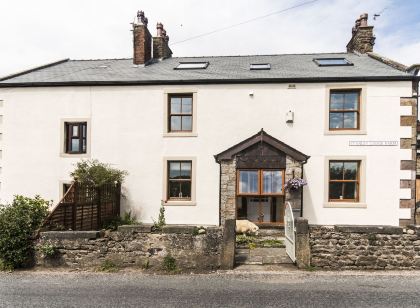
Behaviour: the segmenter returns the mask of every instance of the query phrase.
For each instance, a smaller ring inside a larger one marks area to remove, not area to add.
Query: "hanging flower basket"
[[[290,191],[288,192],[293,192],[297,191],[304,186],[308,184],[307,183],[304,179],[298,178],[294,178],[289,180],[288,180],[285,186],[285,190]]]

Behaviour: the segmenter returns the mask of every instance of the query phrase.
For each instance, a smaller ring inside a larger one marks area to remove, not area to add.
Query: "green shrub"
[[[41,253],[43,254],[44,258],[51,258],[55,257],[58,253],[58,249],[52,242],[48,241],[44,243],[38,248]]]
[[[127,171],[120,170],[112,167],[108,164],[102,163],[95,159],[91,160],[82,160],[76,164],[76,169],[69,174],[73,177],[74,181],[87,185],[92,185],[98,187],[107,184],[119,182],[122,183],[126,175],[128,174]]]
[[[41,225],[48,213],[49,202],[38,196],[31,198],[16,195],[11,205],[0,205],[0,260],[4,268],[15,268],[22,267],[29,264],[30,259],[33,254],[33,249],[32,238],[35,232]]]
[[[158,219],[156,222],[152,217],[153,223],[153,230],[156,231],[161,231],[163,227],[164,226],[166,225],[165,214],[165,208],[162,202],[159,212]]]
[[[163,269],[168,272],[172,272],[176,271],[177,267],[176,262],[176,260],[169,254],[165,256],[163,260]]]
[[[98,269],[98,271],[105,272],[116,272],[120,269],[119,268],[113,261],[109,260],[104,260]]]
[[[130,213],[132,212],[130,211],[126,212],[125,212],[123,216],[119,216],[111,219],[104,222],[102,227],[103,229],[112,230],[117,230],[118,226],[125,225],[135,225],[140,224],[137,220],[136,216]]]

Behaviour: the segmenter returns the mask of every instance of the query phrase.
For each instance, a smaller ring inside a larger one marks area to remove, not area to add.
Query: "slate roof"
[[[155,62],[146,66],[134,66],[131,59],[77,60],[65,60],[15,75],[0,79],[0,87],[11,86],[66,85],[115,84],[162,84],[203,83],[239,83],[262,82],[302,82],[359,80],[411,80],[414,76],[394,68],[367,55],[360,55],[352,53],[324,53],[320,54],[294,54],[204,57],[175,57]],[[334,66],[322,67],[313,62],[313,58],[337,58],[345,58],[351,62],[353,66]],[[208,69],[186,70],[177,70],[173,69],[181,62],[204,62],[209,61]],[[271,70],[249,70],[250,63],[270,63]]]

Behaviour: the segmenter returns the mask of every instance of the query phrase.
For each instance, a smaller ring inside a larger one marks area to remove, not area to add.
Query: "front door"
[[[284,170],[274,169],[255,169],[251,170],[239,169],[237,173],[237,197],[236,201],[237,213],[237,219],[246,219],[260,225],[267,224],[283,224],[284,210]]]

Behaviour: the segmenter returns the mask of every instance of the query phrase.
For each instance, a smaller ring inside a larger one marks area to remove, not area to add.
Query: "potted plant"
[[[285,185],[285,190],[291,192],[295,192],[297,191],[304,186],[308,184],[307,183],[306,180],[299,178],[293,178],[289,180],[288,180],[286,184]]]

